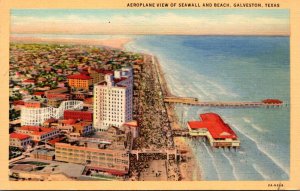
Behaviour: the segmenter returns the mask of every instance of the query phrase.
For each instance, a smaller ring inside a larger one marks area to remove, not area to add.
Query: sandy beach
[[[192,150],[186,141],[184,137],[174,137],[174,144],[176,148],[176,149],[181,150],[187,151],[187,160],[186,162],[182,162],[179,166],[180,173],[183,181],[197,181],[201,180],[201,173],[200,168],[197,164],[196,158]],[[155,57],[153,60],[153,62],[156,67],[156,68],[158,75],[159,80],[161,84],[163,94],[166,96],[170,96],[171,94],[168,84],[163,74],[163,71],[160,65],[159,60]],[[182,128],[179,122],[177,114],[176,114],[174,106],[170,105],[171,104],[166,104],[167,114],[168,112],[169,119],[171,122],[171,126],[172,130],[177,130]]]
[[[11,42],[30,43],[41,43],[60,44],[80,45],[82,45],[103,46],[118,49],[124,49],[124,45],[132,40],[131,38],[119,38],[99,39],[85,39],[65,38],[49,38],[29,37],[11,36],[10,39]]]

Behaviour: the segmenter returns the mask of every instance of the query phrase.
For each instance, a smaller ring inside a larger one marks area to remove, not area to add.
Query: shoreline
[[[187,138],[182,137],[173,137],[175,148],[179,149],[180,150],[186,150],[188,154],[187,156],[188,160],[189,161],[185,164],[181,163],[179,167],[180,171],[184,178],[183,182],[184,181],[200,181],[201,179],[201,171],[199,166],[197,163],[195,155],[192,149],[185,139]],[[164,74],[159,61],[157,57],[152,55],[152,62],[155,66],[157,74],[158,77],[160,82],[162,91],[164,95],[162,96],[168,96],[172,95],[167,82],[164,76]],[[170,125],[172,130],[177,130],[182,128],[178,119],[174,106],[167,103],[165,103],[165,105],[167,109],[167,113],[170,121],[171,121]]]
[[[97,46],[101,46],[109,48],[118,49],[124,50],[126,48],[124,46],[128,43],[134,39],[130,38],[118,38],[98,39],[88,39],[62,38],[49,38],[29,37],[23,37],[11,36],[10,38],[10,42],[13,43],[43,43],[56,44],[75,45],[82,45]]]

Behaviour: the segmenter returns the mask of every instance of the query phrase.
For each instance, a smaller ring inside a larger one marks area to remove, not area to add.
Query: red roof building
[[[60,98],[64,100],[69,100],[71,97],[71,95],[66,93],[48,93],[47,96],[48,99]]]
[[[69,79],[76,79],[87,80],[91,79],[91,77],[87,75],[83,74],[77,74],[73,75],[70,75],[66,77]]]
[[[22,140],[27,139],[31,137],[28,135],[17,133],[11,133],[10,136],[11,137],[9,138]]]
[[[90,76],[82,74],[77,74],[73,75],[70,75],[66,78],[68,78],[68,83],[70,87],[78,89],[83,89],[88,90],[89,88],[93,83],[93,78]]]
[[[45,93],[43,92],[36,92],[32,95],[39,96],[44,96]]]
[[[79,120],[92,121],[93,119],[93,113],[89,111],[85,111],[73,110],[65,110],[64,113],[64,119],[70,119]]]
[[[31,138],[30,136],[25,134],[17,133],[16,134],[15,132],[10,134],[10,146],[22,148],[26,148],[27,145],[31,142]]]
[[[214,113],[206,113],[200,115],[201,121],[189,121],[187,125],[188,125],[190,135],[193,136],[206,136],[210,142],[211,146],[218,147],[226,146],[227,147],[233,146],[234,147],[239,147],[240,143],[237,136],[234,131],[230,128],[228,124],[226,124],[218,114]]]
[[[75,119],[63,119],[65,120],[60,120],[59,123],[60,124],[63,126],[68,125],[73,125],[77,122],[76,121]]]
[[[97,72],[97,73],[106,74],[114,74],[114,71],[110,70],[98,69],[93,68],[91,69]]]
[[[34,84],[35,82],[35,80],[31,79],[27,79],[23,80],[23,83],[30,83]]]
[[[24,105],[26,108],[40,108],[41,106],[41,102],[37,101],[27,101],[29,102],[25,102]]]
[[[284,103],[280,100],[276,99],[266,99],[262,101],[263,103],[268,104],[280,104]]]
[[[16,105],[14,106],[19,105],[24,105],[26,103],[24,101],[20,100],[15,100],[17,101],[13,101],[13,105]]]
[[[59,131],[56,129],[43,127],[37,126],[21,126],[17,131],[17,133],[20,133],[28,135],[33,139],[31,140],[37,141],[37,142],[50,139],[55,137],[59,135]]]

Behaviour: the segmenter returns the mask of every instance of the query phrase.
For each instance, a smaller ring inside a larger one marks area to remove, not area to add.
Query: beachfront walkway
[[[143,170],[140,175],[140,181],[167,181],[166,163],[166,161],[164,160],[153,160],[148,163],[149,165],[149,167],[144,169]]]

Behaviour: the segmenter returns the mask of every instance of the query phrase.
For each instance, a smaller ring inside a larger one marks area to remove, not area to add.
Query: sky
[[[151,9],[129,10],[120,9],[106,10],[108,9],[88,10],[58,9],[27,9],[25,10],[15,9],[11,11],[11,33],[18,34],[104,34],[108,35],[115,34],[119,35],[136,34],[161,34],[184,35],[290,35],[289,11],[277,9],[268,10],[258,9],[247,10],[235,9],[186,10],[155,10]]]

